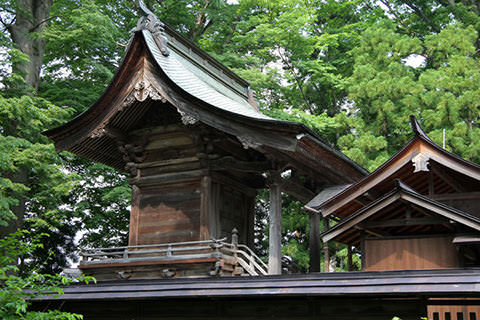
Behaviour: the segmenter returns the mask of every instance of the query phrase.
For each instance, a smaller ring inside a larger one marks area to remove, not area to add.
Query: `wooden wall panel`
[[[137,232],[137,245],[174,242],[178,242],[200,240],[200,183],[196,182],[179,185],[178,184],[142,190],[139,201],[139,209]]]
[[[427,307],[428,313],[428,319],[433,320],[478,320],[480,316],[480,305],[434,305]]]
[[[209,208],[209,228],[216,238],[221,238],[226,237],[230,241],[233,228],[237,229],[239,233],[239,243],[244,244],[253,244],[253,212],[254,196],[241,191],[238,185],[235,186],[220,182],[213,178],[210,189],[211,194]]]
[[[431,237],[429,238],[416,238],[400,239],[378,240],[371,240],[367,239],[365,242],[365,271],[398,270],[421,269],[432,269],[455,268],[459,267],[456,249],[452,243],[452,239],[447,237]]]

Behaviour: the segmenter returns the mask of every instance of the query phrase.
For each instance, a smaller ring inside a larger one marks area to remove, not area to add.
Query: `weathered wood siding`
[[[209,211],[206,213],[209,233],[211,237],[218,238],[224,238],[231,239],[232,231],[235,227],[238,231],[239,239],[239,243],[246,244],[250,244],[253,240],[253,209],[255,197],[250,193],[242,192],[242,188],[237,185],[234,186],[224,182],[206,177],[210,181],[208,185],[204,185],[204,191],[210,194],[205,195],[206,209],[204,209]],[[249,189],[245,185],[244,189]]]
[[[136,230],[129,230],[137,233],[136,240],[137,245],[161,243],[178,242],[200,240],[200,185],[199,181],[189,183],[173,184],[163,186],[159,186],[141,191],[139,198],[139,210],[138,225]]]
[[[452,239],[448,237],[427,237],[425,238],[413,238],[380,240],[365,240],[365,271],[399,270],[420,269],[434,269],[455,268],[459,267],[457,253],[455,247],[452,243]]]

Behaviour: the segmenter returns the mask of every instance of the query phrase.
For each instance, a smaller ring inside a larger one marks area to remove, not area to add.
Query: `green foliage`
[[[480,163],[479,14],[467,2],[424,0],[415,1],[387,0],[380,6],[378,1],[350,0],[267,1],[241,0],[237,3],[221,0],[150,1],[146,4],[169,24],[250,82],[265,112],[279,119],[302,122],[329,143],[369,170],[374,170],[411,138],[408,115],[416,115],[431,138],[440,145],[445,128],[447,149],[467,159]],[[73,251],[73,237],[81,229],[83,246],[104,246],[125,244],[127,240],[128,212],[130,189],[123,174],[69,154],[58,155],[41,132],[65,122],[86,109],[99,97],[112,77],[138,17],[134,1],[91,0],[85,1],[58,0],[53,2],[47,27],[41,33],[31,32],[30,37],[40,37],[47,42],[37,93],[24,90],[25,75],[11,69],[13,65],[28,62],[28,55],[21,52],[9,35],[8,28],[16,12],[27,9],[18,7],[19,1],[0,1],[1,32],[0,97],[0,226],[24,218],[24,225],[34,231],[49,233],[50,237],[41,239],[45,246],[36,248],[33,264],[45,258],[50,250],[58,250],[48,272],[59,270]],[[284,197],[284,250],[303,271],[308,268],[307,241],[308,221],[298,202],[289,197]],[[266,256],[266,217],[268,210],[265,192],[261,192],[257,206],[256,250]],[[331,248],[340,258],[337,267],[344,258],[345,247]],[[413,57],[423,62],[416,66],[410,65]]]
[[[71,159],[69,168],[77,172],[82,176],[82,181],[71,191],[75,195],[74,200],[75,205],[74,212],[75,219],[78,220],[79,226],[83,234],[79,244],[84,247],[98,247],[121,246],[128,245],[128,236],[129,212],[128,208],[130,204],[132,191],[124,175],[113,169],[101,164],[91,164],[83,160],[77,159]]]
[[[26,319],[37,320],[43,319],[47,320],[72,320],[83,319],[83,316],[76,314],[64,312],[57,310],[33,311],[29,310],[32,298],[45,295],[58,295],[62,294],[62,290],[59,286],[64,286],[76,281],[88,282],[96,280],[90,277],[83,277],[79,279],[71,280],[59,275],[42,274],[37,270],[32,270],[26,274],[22,274],[18,266],[18,260],[25,260],[29,259],[34,251],[42,247],[40,239],[43,235],[31,237],[27,231],[19,231],[0,240],[0,281],[2,284],[2,290],[0,290],[0,318],[6,320]]]

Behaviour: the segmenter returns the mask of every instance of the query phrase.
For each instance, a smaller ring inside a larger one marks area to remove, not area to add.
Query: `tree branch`
[[[297,75],[293,66],[282,54],[280,50],[279,49],[279,54],[282,61],[290,70],[297,84],[299,91],[300,91],[303,98],[303,99],[312,113],[314,111],[310,102],[306,96],[303,90],[303,88]],[[280,45],[279,47],[277,43],[277,47],[280,48]]]
[[[413,4],[408,1],[403,1],[406,5],[419,15],[435,32],[439,33],[440,32],[440,28],[439,30],[438,26],[434,25],[428,16],[426,16],[424,12],[419,8]]]
[[[395,17],[398,21],[405,29],[405,30],[411,34],[411,35],[416,36],[414,32],[410,30],[410,29],[401,18],[394,10],[387,1],[383,0],[380,0],[381,3],[384,4]]]
[[[45,23],[52,19],[60,17],[65,17],[60,15],[54,15],[56,16],[52,16],[43,20],[38,23],[33,27],[29,29],[29,32],[34,32],[38,27],[44,23]]]

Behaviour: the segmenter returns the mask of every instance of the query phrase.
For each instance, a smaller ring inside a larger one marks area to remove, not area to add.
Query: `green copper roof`
[[[225,83],[227,80],[219,78],[215,74],[199,64],[196,60],[190,59],[177,47],[170,41],[168,43],[170,51],[168,56],[163,55],[157,45],[150,31],[146,30],[142,30],[142,32],[148,47],[155,60],[169,78],[176,84],[189,94],[215,107],[234,113],[253,118],[275,120],[263,114],[247,101],[247,95],[243,95],[241,90],[238,90],[235,82]]]

